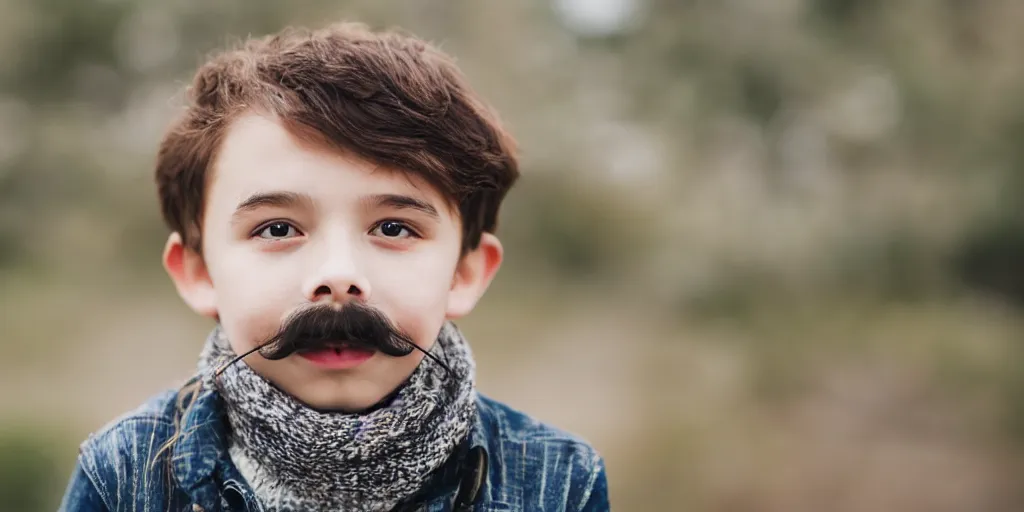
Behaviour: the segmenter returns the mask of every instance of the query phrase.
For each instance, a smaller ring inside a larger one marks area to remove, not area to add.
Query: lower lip
[[[327,369],[348,369],[356,367],[368,360],[374,355],[375,351],[363,349],[344,348],[339,350],[329,349],[306,352],[299,352],[298,355],[311,362],[315,365]]]

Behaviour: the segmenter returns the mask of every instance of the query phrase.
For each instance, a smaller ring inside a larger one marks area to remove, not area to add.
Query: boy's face
[[[203,255],[185,249],[176,233],[170,236],[163,261],[185,301],[199,313],[219,319],[236,354],[248,351],[277,332],[290,314],[315,304],[339,305],[358,300],[381,311],[420,347],[430,349],[445,319],[467,314],[488,285],[501,262],[501,246],[493,236],[485,233],[480,247],[460,258],[462,232],[458,215],[441,194],[415,176],[378,167],[363,160],[299,141],[275,120],[251,113],[232,122],[223,139],[207,189],[202,227]],[[371,407],[398,387],[423,359],[416,350],[410,356],[392,357],[379,352],[350,354],[347,361],[321,362],[297,353],[275,362],[254,354],[245,359],[253,369],[289,394],[316,408],[355,411]]]

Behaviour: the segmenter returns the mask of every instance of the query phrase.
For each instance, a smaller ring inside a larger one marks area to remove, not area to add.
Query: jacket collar
[[[179,487],[204,509],[213,510],[220,499],[220,486],[226,482],[241,486],[246,502],[252,502],[252,492],[244,482],[228,456],[228,441],[229,429],[221,396],[213,389],[203,388],[190,403],[186,403],[178,422],[179,437],[174,444],[171,455],[172,473]],[[477,464],[482,454],[485,478],[490,436],[481,418],[480,400],[478,395],[476,416],[466,442],[458,448],[426,487],[426,493],[417,503],[433,502],[442,498],[446,499],[467,484],[465,476],[468,465]],[[481,481],[473,491],[474,495],[482,493]]]
[[[219,395],[213,389],[202,389],[190,403],[185,404],[184,412],[178,419],[178,437],[173,447],[171,458],[172,471],[179,488],[190,496],[197,504],[206,509],[213,509],[218,497],[217,488],[214,477],[217,468],[227,457],[227,425]]]

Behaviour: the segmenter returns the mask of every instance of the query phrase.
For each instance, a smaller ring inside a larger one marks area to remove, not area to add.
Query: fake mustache
[[[275,335],[260,344],[259,353],[268,360],[281,360],[298,351],[314,351],[336,348],[343,345],[350,348],[375,350],[394,357],[408,356],[416,348],[411,337],[400,330],[379,310],[359,302],[351,301],[338,308],[327,305],[320,305],[299,310],[290,316]]]
[[[450,378],[454,376],[452,369],[446,362],[415,344],[410,336],[399,329],[380,311],[358,302],[348,302],[339,309],[328,305],[319,305],[297,311],[290,316],[275,335],[236,357],[215,372],[215,377],[219,377],[225,370],[256,351],[268,360],[281,360],[298,351],[306,350],[311,351],[333,348],[343,344],[355,348],[373,349],[394,357],[406,356],[416,350],[441,367]]]

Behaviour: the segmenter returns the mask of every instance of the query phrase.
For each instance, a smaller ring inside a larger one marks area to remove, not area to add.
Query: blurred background
[[[145,398],[188,377],[210,325],[182,305],[158,262],[167,232],[159,217],[152,172],[155,149],[195,68],[212,50],[292,24],[320,26],[342,18],[413,31],[455,56],[472,84],[497,108],[521,142],[524,176],[502,210],[507,263],[477,312],[460,324],[474,344],[482,391],[591,441],[606,458],[615,511],[1024,511],[1024,70],[1024,3],[1014,0],[531,0],[134,1],[0,0],[0,510],[55,510],[84,437]]]

